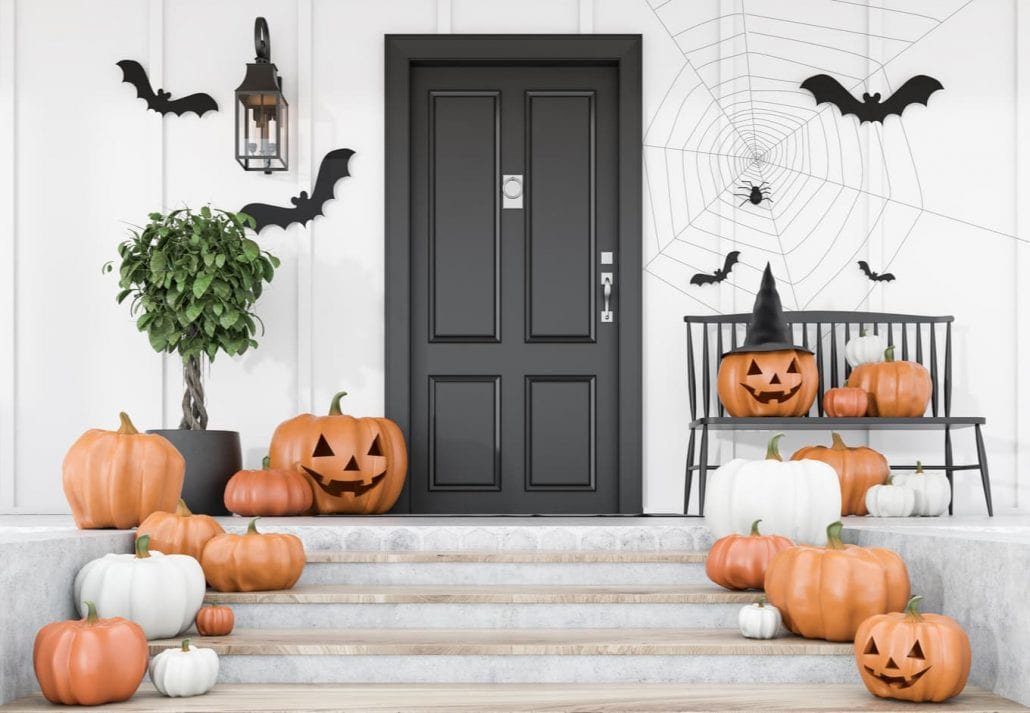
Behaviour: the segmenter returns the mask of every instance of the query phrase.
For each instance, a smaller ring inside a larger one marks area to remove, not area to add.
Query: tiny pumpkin
[[[290,589],[300,577],[305,563],[305,555],[302,541],[296,535],[277,533],[262,534],[256,530],[257,517],[250,521],[245,534],[239,535],[226,533],[211,539],[204,548],[201,563],[208,581],[215,590],[223,592],[242,592]]]
[[[917,362],[894,360],[894,346],[889,346],[884,350],[884,362],[861,364],[852,371],[847,382],[848,386],[862,389],[868,393],[868,415],[875,417],[923,417],[932,396],[932,380],[926,368]]]
[[[65,456],[62,467],[63,488],[77,526],[81,529],[108,528],[129,529],[138,525],[151,514],[158,511],[173,512],[180,496],[185,472],[185,459],[170,442],[160,435],[140,433],[123,411],[120,415],[121,425],[117,431],[89,429],[73,444]]]
[[[752,523],[750,534],[746,536],[731,534],[721,538],[714,543],[707,556],[705,566],[707,576],[715,583],[732,590],[763,589],[766,568],[774,555],[781,550],[793,546],[793,542],[787,538],[777,535],[761,535],[758,526],[761,520],[757,520]]]
[[[896,484],[893,477],[888,480],[888,484],[872,486],[866,493],[866,506],[869,515],[875,517],[908,517],[913,515],[915,507],[915,494],[911,489]]]
[[[898,473],[893,476],[893,482],[912,491],[914,495],[914,507],[912,511],[913,515],[934,517],[939,516],[946,512],[951,501],[951,485],[944,473],[926,473],[921,462],[917,461],[915,471],[911,473]]]
[[[867,548],[844,544],[840,538],[842,523],[837,521],[827,528],[828,543],[825,548],[798,546],[779,552],[772,560],[766,574],[765,591],[769,601],[780,610],[785,628],[803,637],[839,641],[853,641],[860,624],[872,615],[902,610],[910,597],[910,584],[906,564],[896,552],[881,548]]]
[[[881,336],[869,333],[868,329],[863,329],[860,335],[849,340],[845,345],[845,358],[853,368],[863,364],[883,362],[884,352],[887,346]]]
[[[189,639],[184,639],[179,647],[167,649],[157,654],[150,663],[149,670],[150,678],[158,692],[167,697],[188,697],[206,694],[214,685],[219,671],[219,660],[215,650],[208,648],[199,648],[191,644]]]
[[[742,607],[738,615],[738,626],[741,633],[745,638],[758,639],[771,639],[775,637],[782,623],[781,615],[777,608],[768,604],[764,594],[758,602]]]
[[[198,633],[203,636],[228,636],[232,631],[235,623],[234,614],[231,608],[227,606],[203,606],[196,615],[195,624]]]
[[[799,460],[810,459],[822,461],[833,467],[839,477],[841,492],[841,515],[867,515],[865,500],[866,493],[870,487],[884,483],[890,473],[888,461],[882,454],[868,447],[847,447],[839,434],[831,433],[832,443],[830,447],[819,446],[803,447],[794,453],[790,460]]]
[[[863,683],[874,696],[917,702],[941,702],[961,693],[965,686],[971,668],[971,650],[968,637],[956,621],[944,615],[919,613],[920,596],[913,596],[903,612],[875,615],[863,622],[856,633],[854,651],[857,666]]]
[[[167,554],[177,554],[188,555],[199,561],[204,545],[213,537],[225,531],[212,516],[193,514],[184,500],[180,498],[175,513],[157,512],[153,513],[142,522],[136,532],[137,539],[143,535],[150,535],[149,549]]]
[[[142,628],[134,622],[120,617],[100,619],[93,601],[85,601],[86,613],[83,619],[50,623],[40,629],[35,638],[33,650],[33,667],[44,697],[53,704],[94,706],[127,700],[136,692],[147,669],[149,646]]]
[[[311,509],[313,501],[312,488],[304,474],[298,468],[272,469],[270,465],[270,459],[267,455],[262,462],[262,470],[240,470],[229,479],[224,492],[224,504],[229,511],[245,517],[264,516],[288,516],[304,514]]]
[[[852,387],[838,387],[827,390],[823,398],[823,409],[827,416],[837,418],[848,418],[865,417],[868,407],[868,396],[864,390]]]

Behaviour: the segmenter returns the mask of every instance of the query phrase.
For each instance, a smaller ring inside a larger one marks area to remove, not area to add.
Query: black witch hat
[[[794,344],[791,331],[784,318],[782,306],[770,265],[767,263],[755,302],[747,336],[744,344],[726,353],[751,352],[765,352],[791,349],[811,353],[808,349]]]

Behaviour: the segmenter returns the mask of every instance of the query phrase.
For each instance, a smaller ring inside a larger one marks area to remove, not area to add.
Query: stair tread
[[[321,713],[329,711],[377,713],[423,711],[518,713],[532,710],[541,713],[576,710],[657,713],[661,711],[795,711],[813,713],[828,711],[925,711],[942,709],[942,704],[897,703],[872,697],[861,684],[531,684],[219,684],[208,694],[191,698],[165,698],[146,683],[131,700],[117,704],[105,704],[104,709],[129,713],[148,711],[210,711],[266,713],[272,711],[291,711],[297,713]],[[1026,711],[1022,705],[969,685],[962,694],[946,703],[947,710],[965,713],[984,711]],[[7,713],[56,709],[38,694],[0,706]]]
[[[424,563],[428,562],[457,563],[465,562],[474,563],[701,563],[705,561],[706,553],[702,551],[668,550],[664,551],[638,550],[472,550],[447,551],[415,550],[410,551],[336,550],[309,550],[306,554],[307,563]]]
[[[190,637],[197,646],[212,648],[221,655],[641,655],[811,655],[852,656],[852,645],[788,636],[770,640],[745,639],[734,629],[455,629],[238,629],[226,637]],[[150,641],[151,653],[180,645],[181,638]]]
[[[212,604],[324,603],[384,604],[389,603],[470,603],[537,604],[574,603],[578,604],[601,603],[750,603],[759,601],[761,591],[731,591],[711,584],[595,585],[377,585],[320,584],[316,585],[299,585],[289,590],[225,593],[209,591],[204,600]]]

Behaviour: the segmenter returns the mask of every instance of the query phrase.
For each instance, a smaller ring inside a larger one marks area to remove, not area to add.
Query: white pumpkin
[[[778,609],[766,602],[766,598],[763,595],[757,603],[744,606],[740,611],[738,617],[738,624],[740,632],[745,638],[758,639],[771,639],[776,636],[782,622],[781,615]]]
[[[169,697],[186,697],[206,694],[214,685],[219,671],[219,658],[213,649],[196,647],[190,644],[190,640],[185,638],[179,648],[171,648],[158,653],[152,660],[149,667],[149,675],[154,686],[162,694]]]
[[[913,491],[915,498],[915,506],[912,514],[918,516],[939,516],[946,512],[951,500],[951,489],[946,475],[940,472],[926,473],[923,468],[921,463],[917,461],[915,473],[893,475],[893,482],[897,485],[907,488]]]
[[[841,489],[836,471],[828,464],[810,459],[783,462],[778,451],[778,441],[785,434],[779,433],[770,439],[765,460],[736,459],[719,468],[709,476],[705,506],[705,521],[716,539],[733,533],[748,534],[753,521],[762,520],[762,532],[784,536],[797,543],[820,545],[827,543],[826,526],[840,518],[841,506]]]
[[[893,483],[895,478],[891,478],[887,484],[875,485],[867,490],[865,498],[866,509],[871,517],[907,517],[912,515],[915,507],[915,499],[913,490]]]
[[[862,335],[851,339],[845,344],[845,357],[852,368],[861,364],[882,362],[885,358],[884,353],[887,345],[882,337],[878,335],[871,335],[864,329]]]
[[[202,568],[195,558],[185,555],[166,555],[157,551],[148,552],[150,537],[145,535],[136,539],[136,554],[109,554],[88,563],[79,570],[74,583],[74,596],[81,615],[84,611],[84,599],[95,602],[99,617],[106,618],[120,616],[140,624],[148,640],[176,636],[189,628],[201,606],[205,592],[205,579]]]

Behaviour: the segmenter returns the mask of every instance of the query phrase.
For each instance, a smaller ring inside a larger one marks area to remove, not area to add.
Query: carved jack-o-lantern
[[[339,401],[346,393],[341,391],[333,399],[328,416],[318,417],[305,413],[279,425],[273,436],[270,451],[271,468],[292,468],[299,465],[312,483],[315,509],[320,513],[383,513],[394,505],[404,485],[407,467],[407,453],[402,433],[396,423],[384,418],[358,418],[342,414]]]
[[[818,391],[818,372],[814,355],[801,350],[784,349],[773,351],[729,353],[723,357],[718,374],[718,394],[727,411],[734,417],[761,416],[802,416],[811,408]]]

